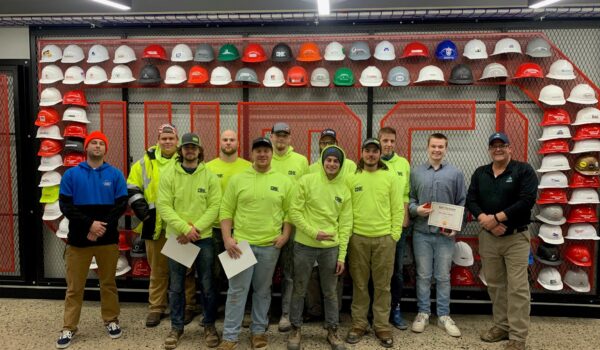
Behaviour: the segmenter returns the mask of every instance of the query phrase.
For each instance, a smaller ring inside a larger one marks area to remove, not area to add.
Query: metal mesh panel
[[[512,153],[512,157],[513,159],[526,162],[528,153],[528,119],[509,101],[498,101],[496,105],[496,131],[505,132],[511,141]]]
[[[126,102],[122,101],[102,101],[100,104],[100,128],[106,135],[109,141],[109,147],[105,158],[107,162],[121,170],[126,178],[128,171],[127,146],[127,125]]]
[[[204,150],[204,158],[206,161],[213,159],[219,155],[220,123],[220,107],[218,102],[208,102],[204,103],[200,102],[192,102],[190,105],[190,128],[191,132],[196,133],[200,136]]]
[[[14,225],[15,219],[15,211],[13,205],[13,194],[11,163],[11,152],[12,146],[9,120],[11,119],[9,113],[9,85],[8,78],[5,74],[0,74],[0,164],[3,164],[0,171],[9,190],[4,192],[7,197],[0,204],[0,215],[2,218],[0,221],[0,273],[12,273],[16,272],[15,256],[15,246],[16,234]]]
[[[152,141],[152,144],[158,137],[158,130],[159,126],[165,123],[171,123],[172,119],[172,115],[171,102],[165,101],[148,101],[144,103],[144,133],[145,137],[144,148],[147,149]]]

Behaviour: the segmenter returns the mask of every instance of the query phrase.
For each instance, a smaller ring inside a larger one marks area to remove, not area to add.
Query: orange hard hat
[[[295,58],[299,61],[308,62],[322,61],[322,57],[320,53],[320,50],[317,44],[313,42],[309,42],[301,45],[298,56]]]
[[[191,67],[188,77],[188,83],[193,84],[202,84],[206,83],[209,79],[209,74],[207,70],[203,67],[198,65]]]

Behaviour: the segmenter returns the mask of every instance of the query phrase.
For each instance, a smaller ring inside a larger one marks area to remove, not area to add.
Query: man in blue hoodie
[[[87,136],[84,143],[87,160],[66,171],[61,179],[59,202],[61,211],[69,221],[69,230],[65,255],[67,289],[66,293],[63,329],[56,343],[57,348],[65,348],[69,346],[77,329],[81,311],[85,286],[91,260],[95,257],[98,267],[97,272],[100,284],[101,314],[109,336],[114,339],[119,338],[122,334],[118,319],[120,311],[115,275],[119,252],[118,247],[119,233],[117,227],[119,219],[126,209],[128,196],[126,181],[121,171],[105,162],[104,158],[108,148],[108,140],[102,132],[94,131]]]

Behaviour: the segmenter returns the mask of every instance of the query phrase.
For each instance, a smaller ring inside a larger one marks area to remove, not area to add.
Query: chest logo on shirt
[[[342,198],[341,198],[337,196],[335,196],[335,200],[336,202],[341,204],[342,202]]]
[[[362,192],[363,189],[362,186],[356,186],[354,189],[355,192]]]
[[[222,178],[223,176],[223,174],[216,174],[218,178]]]
[[[206,189],[205,188],[201,188],[201,187],[197,189],[197,192],[200,193],[206,193]]]
[[[398,176],[403,176],[403,173],[399,171],[397,171]]]
[[[293,170],[289,170],[288,173],[288,175],[295,176],[296,176],[296,172]]]
[[[279,192],[278,187],[274,186],[272,186],[270,187],[271,191],[278,192]]]
[[[509,176],[506,181],[506,183],[512,183],[513,181],[512,177],[510,176]]]
[[[111,187],[112,185],[112,181],[108,180],[104,180],[103,185],[103,186],[107,187]]]

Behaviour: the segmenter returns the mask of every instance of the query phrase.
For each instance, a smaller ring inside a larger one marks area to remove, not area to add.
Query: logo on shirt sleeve
[[[341,204],[342,202],[342,198],[338,197],[340,196],[335,196],[335,200],[336,202]]]
[[[402,177],[403,176],[403,172],[399,171],[397,171],[397,175]]]
[[[275,192],[279,192],[279,190],[277,186],[272,186],[271,185],[270,190]]]

